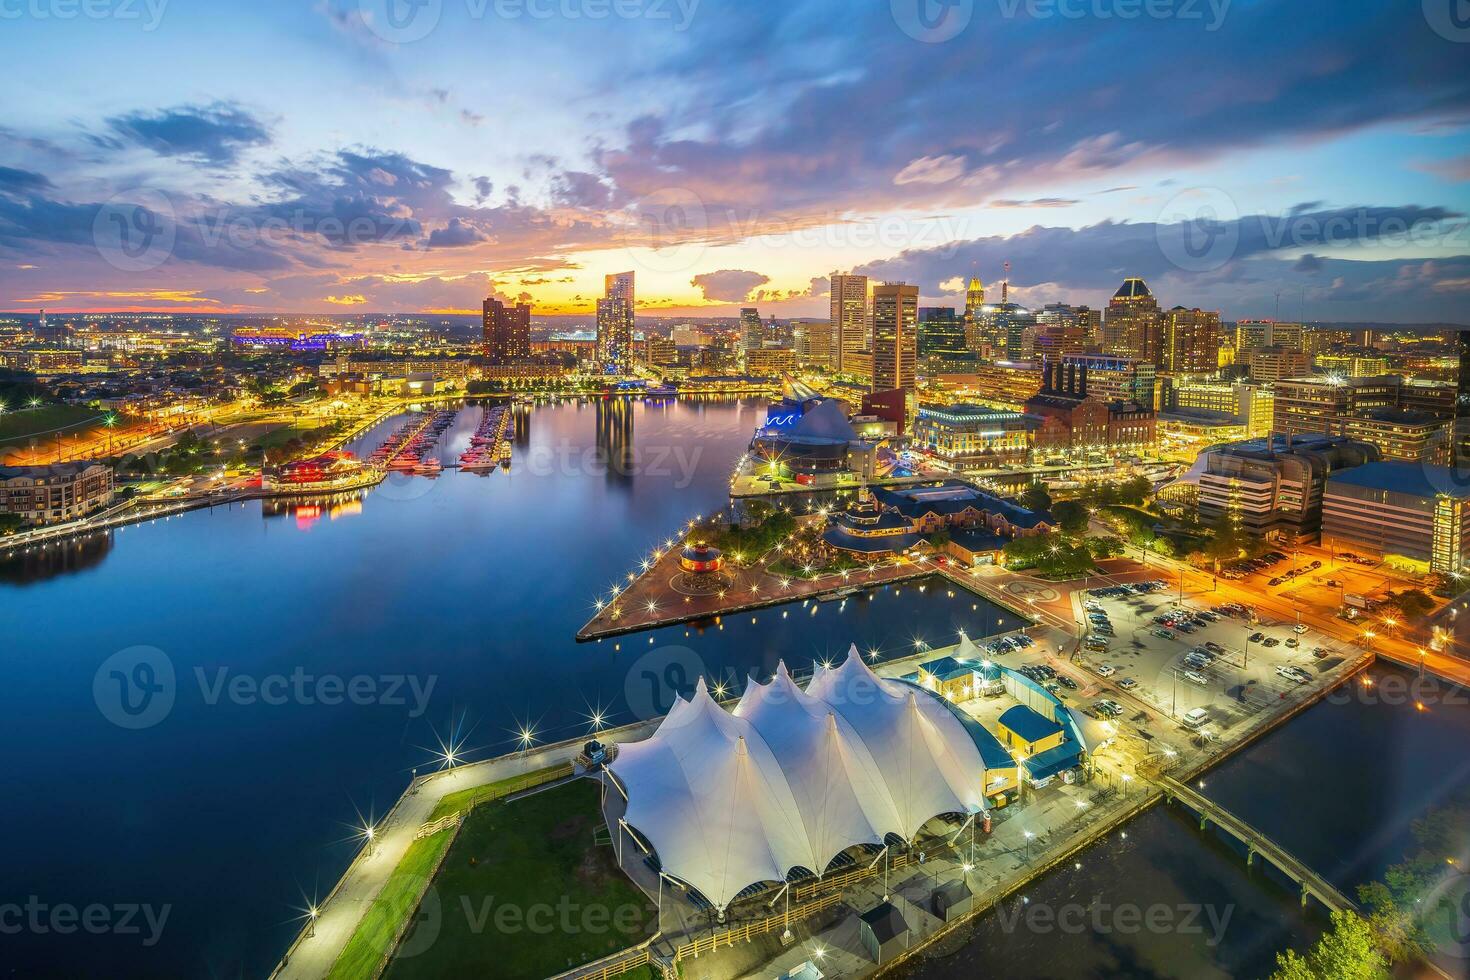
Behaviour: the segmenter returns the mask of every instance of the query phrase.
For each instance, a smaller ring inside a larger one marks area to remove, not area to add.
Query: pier
[[[1257,855],[1279,870],[1300,887],[1301,902],[1304,907],[1309,897],[1316,899],[1330,911],[1358,910],[1358,906],[1329,882],[1262,832],[1194,789],[1167,774],[1161,774],[1157,781],[1167,800],[1180,802],[1198,816],[1201,831],[1212,824],[1247,847],[1247,865],[1253,865]]]

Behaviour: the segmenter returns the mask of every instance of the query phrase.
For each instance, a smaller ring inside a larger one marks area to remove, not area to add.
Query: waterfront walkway
[[[1247,863],[1252,864],[1258,855],[1301,887],[1301,901],[1304,906],[1308,897],[1314,897],[1331,911],[1357,910],[1358,906],[1334,886],[1259,830],[1187,785],[1164,773],[1157,779],[1167,798],[1182,802],[1200,817],[1202,830],[1207,823],[1212,823],[1248,847]]]

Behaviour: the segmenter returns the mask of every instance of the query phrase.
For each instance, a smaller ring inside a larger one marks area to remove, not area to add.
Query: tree
[[[1416,619],[1425,615],[1432,611],[1435,605],[1434,601],[1422,591],[1417,589],[1409,589],[1393,595],[1392,600],[1406,619]]]
[[[1390,976],[1387,959],[1379,947],[1378,937],[1368,922],[1349,909],[1331,913],[1332,926],[1305,956],[1289,949],[1277,955],[1277,968],[1270,980],[1386,980]]]
[[[1065,500],[1054,503],[1050,509],[1053,516],[1057,519],[1059,529],[1066,534],[1077,535],[1083,534],[1087,531],[1090,517],[1089,509],[1081,503],[1075,500]]]
[[[1138,475],[1122,482],[1118,488],[1119,502],[1135,505],[1141,505],[1153,491],[1153,484],[1146,476]]]
[[[1026,487],[1018,496],[1018,500],[1021,505],[1029,510],[1036,512],[1048,510],[1051,506],[1051,497],[1044,484],[1035,482]]]

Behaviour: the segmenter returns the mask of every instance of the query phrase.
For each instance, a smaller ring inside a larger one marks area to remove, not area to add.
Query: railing
[[[792,909],[789,914],[784,913],[730,927],[681,946],[676,950],[674,958],[676,962],[725,947],[732,947],[739,942],[747,942],[757,937],[786,927],[789,922],[799,922],[842,902],[843,894],[834,892]]]

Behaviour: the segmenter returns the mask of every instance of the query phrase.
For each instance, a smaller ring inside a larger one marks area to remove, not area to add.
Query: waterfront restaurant
[[[1032,511],[959,480],[946,480],[941,483],[897,489],[875,488],[860,495],[850,506],[830,515],[823,539],[831,547],[869,557],[903,554],[927,537],[941,531],[964,537],[971,556],[992,549],[997,551],[1005,543],[993,540],[1044,534],[1056,527],[1050,513]]]

